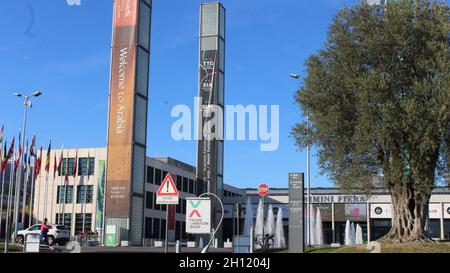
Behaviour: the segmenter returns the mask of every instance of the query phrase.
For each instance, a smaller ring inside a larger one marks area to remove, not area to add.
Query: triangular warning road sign
[[[162,183],[157,193],[157,196],[179,196],[179,193],[174,182],[170,173],[167,173],[167,174]]]

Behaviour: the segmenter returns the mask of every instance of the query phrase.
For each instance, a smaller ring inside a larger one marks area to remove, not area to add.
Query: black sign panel
[[[218,126],[216,116],[218,114],[217,110],[216,99],[218,91],[218,61],[218,50],[206,50],[201,52],[200,67],[200,92],[201,100],[199,132],[198,159],[198,178],[204,181],[215,183],[217,174],[217,158],[216,154],[217,146],[217,141],[215,137],[216,127]],[[216,192],[212,187],[211,192]]]

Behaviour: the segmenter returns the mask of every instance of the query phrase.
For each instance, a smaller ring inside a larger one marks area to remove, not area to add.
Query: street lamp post
[[[306,244],[309,246],[311,242],[310,240],[311,238],[311,220],[310,222],[311,216],[310,218],[311,214],[310,193],[310,147],[309,142],[306,148],[307,150],[307,166],[306,170],[307,184],[307,214],[306,218],[307,222],[307,240]],[[307,121],[307,128],[309,132],[310,121],[309,112],[306,113]],[[294,79],[298,80],[301,77],[297,74],[290,74],[289,76]]]
[[[22,131],[23,136],[22,137],[22,143],[20,144],[24,149],[25,143],[27,122],[28,108],[32,108],[32,104],[30,100],[31,97],[38,97],[42,95],[41,91],[37,91],[29,95],[24,95],[20,93],[13,93],[14,96],[21,97],[24,99],[24,104],[23,102],[25,108],[24,113],[24,117]],[[19,218],[20,184],[22,173],[22,164],[23,160],[22,159],[25,153],[23,153],[19,161],[18,176],[15,187],[16,189],[15,196],[14,225],[14,231],[17,235],[18,224]],[[24,199],[22,209],[23,216],[25,212],[25,207],[26,203]],[[26,188],[25,190],[24,198],[26,197]],[[23,178],[26,180],[28,177]],[[30,218],[32,213],[30,212]],[[24,217],[21,218],[24,219]],[[21,221],[24,222],[24,220]]]

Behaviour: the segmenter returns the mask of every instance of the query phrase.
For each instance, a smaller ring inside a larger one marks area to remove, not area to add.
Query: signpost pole
[[[179,201],[179,193],[174,182],[170,173],[168,173],[161,184],[156,195],[157,199],[156,200],[156,205],[166,205],[166,215],[165,238],[165,253],[168,253],[169,227],[169,210],[171,209],[170,205],[177,205]]]
[[[168,230],[169,214],[169,205],[166,205],[166,219],[165,236],[165,253],[168,253]]]

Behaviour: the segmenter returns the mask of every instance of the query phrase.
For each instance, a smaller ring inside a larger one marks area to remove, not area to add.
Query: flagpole
[[[37,214],[36,223],[39,223],[40,203],[40,196],[42,184],[42,176],[40,170],[41,172],[42,160],[42,144],[41,142],[41,147],[39,156],[38,161],[39,166],[35,169],[39,171],[34,175],[37,176],[39,175],[39,179],[38,195],[37,210]]]
[[[62,217],[63,225],[65,225],[65,206],[67,199],[66,201],[68,183],[68,173],[69,155],[69,151],[67,151],[66,164],[64,174],[64,196],[62,208]],[[72,192],[72,199],[73,197],[73,190]],[[71,229],[71,226],[68,228]]]
[[[26,164],[26,169],[25,173],[24,182],[22,202],[22,213],[21,222],[24,226],[22,227],[25,228],[25,221],[26,201],[26,196],[28,183],[29,169],[28,159],[29,157],[30,156],[28,151],[24,151],[26,152],[26,155],[24,155]],[[28,142],[27,140],[27,145],[26,150],[28,150]],[[31,216],[31,210],[29,216],[30,218]]]
[[[73,229],[73,233],[75,237],[76,233],[75,235],[76,224],[75,204],[76,201],[77,195],[76,187],[77,185],[76,181],[76,177],[74,177],[74,183],[72,193],[72,204],[71,221],[71,226],[73,223],[74,228]]]
[[[5,242],[4,253],[7,253],[8,251],[10,236],[10,222],[11,206],[12,206],[11,202],[12,188],[14,172],[14,166],[15,150],[14,153],[13,160],[11,160],[10,169],[10,178],[8,192],[8,199],[7,210],[6,223]]]
[[[33,212],[34,207],[35,189],[34,190],[35,184],[35,169],[33,166],[32,170],[31,185],[30,207],[30,211],[29,220],[29,228],[32,224],[32,221],[34,213]],[[35,162],[34,164],[36,164],[36,159]],[[37,217],[36,218],[37,220]]]
[[[51,223],[56,224],[56,216],[55,219],[53,218],[53,211],[54,201],[53,203],[54,195],[54,186],[56,170],[54,170],[54,178],[52,180],[51,192],[51,196],[50,203],[51,203],[50,210],[50,219],[53,219],[55,220],[53,221],[51,220]],[[55,159],[53,160],[56,160],[56,155],[55,153]],[[50,161],[51,163],[51,160]]]
[[[60,156],[60,160],[58,164],[58,170],[59,180],[57,188],[58,194],[57,192],[58,215],[58,224],[63,225],[64,225],[63,219],[62,221],[61,218],[62,213],[61,194],[61,189],[63,185],[62,176],[62,169],[63,153],[64,145],[62,145],[61,150]]]
[[[2,188],[0,204],[0,238],[1,236],[2,231],[3,215],[3,203],[5,187],[5,183],[4,183],[6,172],[4,169],[2,172],[2,177],[1,188]],[[6,170],[6,165],[5,168]]]
[[[84,196],[82,213],[83,221],[82,227],[83,231],[83,235],[85,232],[85,214],[86,208],[87,190],[88,186],[87,186],[89,182],[89,167],[90,169],[89,162],[89,153],[88,151],[88,156],[86,164],[86,167],[88,179],[87,180],[85,184],[84,182]],[[92,216],[91,218],[91,224],[92,222]]]
[[[39,223],[40,205],[40,196],[42,184],[42,175],[39,175],[39,179],[38,183],[36,183],[37,188],[38,186],[37,199],[37,206],[36,223]],[[37,163],[41,165],[41,161],[40,161]],[[36,173],[35,175],[37,175]]]
[[[48,172],[46,172],[45,186],[44,197],[44,202],[43,215],[43,219],[48,218],[45,216],[47,213],[47,206],[48,190]]]
[[[74,229],[73,228],[74,233],[74,237],[75,235],[76,223],[75,204],[77,196],[77,185],[76,181],[77,173],[78,149],[77,147],[76,156],[74,162],[72,173],[72,174],[74,178],[74,183],[72,193],[72,209],[71,222],[71,226],[73,223]]]
[[[15,173],[16,179],[16,180],[14,188],[14,196],[15,200],[14,205],[13,224],[14,222],[14,234],[17,235],[18,227],[19,214],[20,200],[20,188],[21,182],[22,164],[21,160],[22,162],[21,156],[22,158],[21,147],[21,142],[20,135],[21,135],[19,132],[19,162],[18,166],[15,167],[16,175]]]
[[[47,151],[45,170],[46,172],[45,188],[44,197],[44,202],[43,219],[48,218],[51,220],[51,217],[46,216],[47,214],[48,190],[48,179],[49,169],[47,169],[47,164],[50,164],[49,155],[50,155],[51,145],[51,141],[50,139],[50,144]]]

